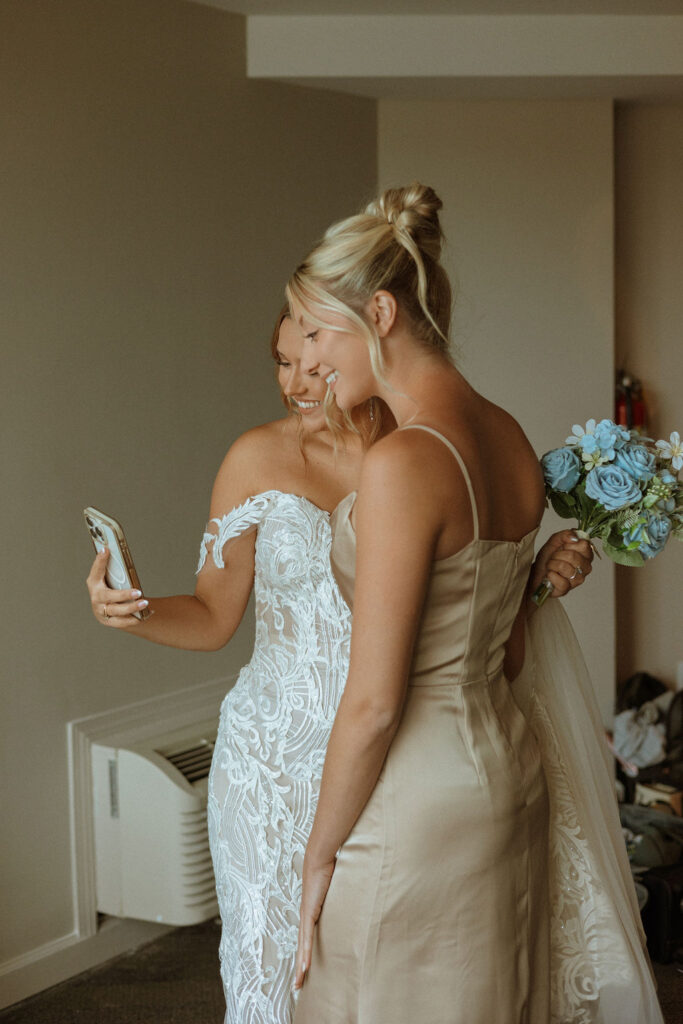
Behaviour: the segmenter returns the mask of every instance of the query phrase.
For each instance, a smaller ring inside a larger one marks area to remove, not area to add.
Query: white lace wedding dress
[[[292,992],[303,857],[314,816],[328,738],[347,676],[351,616],[331,573],[329,559],[331,538],[329,514],[302,497],[273,490],[254,496],[219,519],[212,520],[202,541],[198,572],[209,555],[222,568],[226,542],[256,528],[255,569],[256,636],[253,656],[222,704],[218,734],[209,781],[208,825],[222,925],[220,950],[221,970],[226,1002],[225,1024],[290,1024],[295,1006]]]
[[[330,564],[331,531],[329,514],[302,497],[270,489],[211,522],[202,540],[198,572],[209,556],[222,569],[229,541],[256,529],[255,564],[256,633],[253,656],[222,704],[218,735],[209,781],[209,834],[223,927],[220,954],[226,1005],[225,1024],[291,1024],[296,1003],[292,993],[303,857],[314,816],[328,738],[346,679],[352,618],[332,575]],[[550,797],[549,836],[551,1007],[549,1024],[663,1024],[646,954],[614,798],[612,780],[594,695],[575,639],[559,601],[550,602],[532,618],[524,671],[512,688],[539,741]]]

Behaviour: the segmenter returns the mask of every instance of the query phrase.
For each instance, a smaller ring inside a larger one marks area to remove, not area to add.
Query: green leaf
[[[612,546],[609,542],[603,540],[603,550],[608,557],[618,564],[633,567],[638,567],[643,566],[645,561],[639,551],[631,550],[626,550]]]
[[[618,548],[623,545],[623,536],[617,526],[613,526],[607,536],[602,539],[607,541],[611,547]]]
[[[549,496],[553,508],[558,515],[563,518],[578,518],[576,504],[571,496],[563,492],[552,491]]]
[[[582,518],[586,518],[591,515],[595,508],[596,503],[594,499],[589,498],[586,494],[585,489],[585,481],[580,481],[573,490],[582,513]]]

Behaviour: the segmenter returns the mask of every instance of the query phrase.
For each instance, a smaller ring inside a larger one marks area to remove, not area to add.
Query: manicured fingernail
[[[143,595],[141,591],[136,589],[132,591],[132,597],[135,599],[139,598]]]
[[[137,603],[137,607],[140,609],[143,609],[148,606],[149,602],[145,599],[142,600]]]
[[[575,534],[571,534],[569,539],[574,542],[578,542],[579,541],[579,537]]]

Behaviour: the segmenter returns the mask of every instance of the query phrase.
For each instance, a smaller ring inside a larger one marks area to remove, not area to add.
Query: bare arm
[[[531,597],[543,579],[549,579],[553,585],[552,598],[562,597],[583,583],[592,570],[593,551],[588,541],[577,539],[573,530],[563,530],[553,534],[539,551],[531,569],[528,584],[517,616],[505,647],[504,674],[509,681],[513,681],[522,669],[525,656],[525,623],[538,609]],[[577,565],[581,571],[577,573]]]
[[[527,619],[537,611],[537,605],[530,599],[542,580],[547,579],[553,584],[553,590],[550,596],[554,598],[562,597],[583,583],[592,570],[594,552],[589,541],[577,538],[574,530],[568,529],[554,533],[539,551],[533,564],[525,596]]]
[[[346,839],[373,790],[401,718],[414,647],[439,531],[423,482],[424,470],[415,457],[382,460],[373,449],[365,458],[356,507],[357,554],[354,614],[349,675],[329,741],[316,815],[304,862],[304,895],[302,901],[300,940],[295,984],[299,987],[310,964],[313,931],[332,873],[337,850]]]
[[[111,628],[116,628],[156,643],[179,648],[199,650],[216,650],[225,645],[234,634],[244,614],[253,585],[254,569],[254,535],[250,534],[231,541],[229,556],[223,569],[218,568],[209,557],[197,578],[194,595],[189,594],[147,599],[153,615],[142,622],[133,615],[145,598],[135,596],[131,590],[110,590],[105,581],[107,554],[98,555],[93,563],[87,582],[93,613],[98,622]],[[211,517],[220,517],[259,489],[254,474],[253,444],[248,435],[236,443],[228,453],[217,475],[211,501]]]

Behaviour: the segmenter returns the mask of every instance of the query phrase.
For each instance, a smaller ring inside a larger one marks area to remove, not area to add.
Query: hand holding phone
[[[106,587],[117,592],[126,591],[133,592],[126,595],[126,603],[134,603],[133,609],[126,609],[126,614],[134,615],[138,620],[144,620],[151,614],[151,610],[138,599],[142,597],[140,583],[122,527],[117,520],[92,507],[87,507],[84,511],[85,523],[98,556],[107,548],[109,552],[105,575]],[[107,595],[99,593],[98,580],[93,577],[94,567],[87,581],[96,618],[109,619]],[[102,606],[98,613],[97,604]]]

